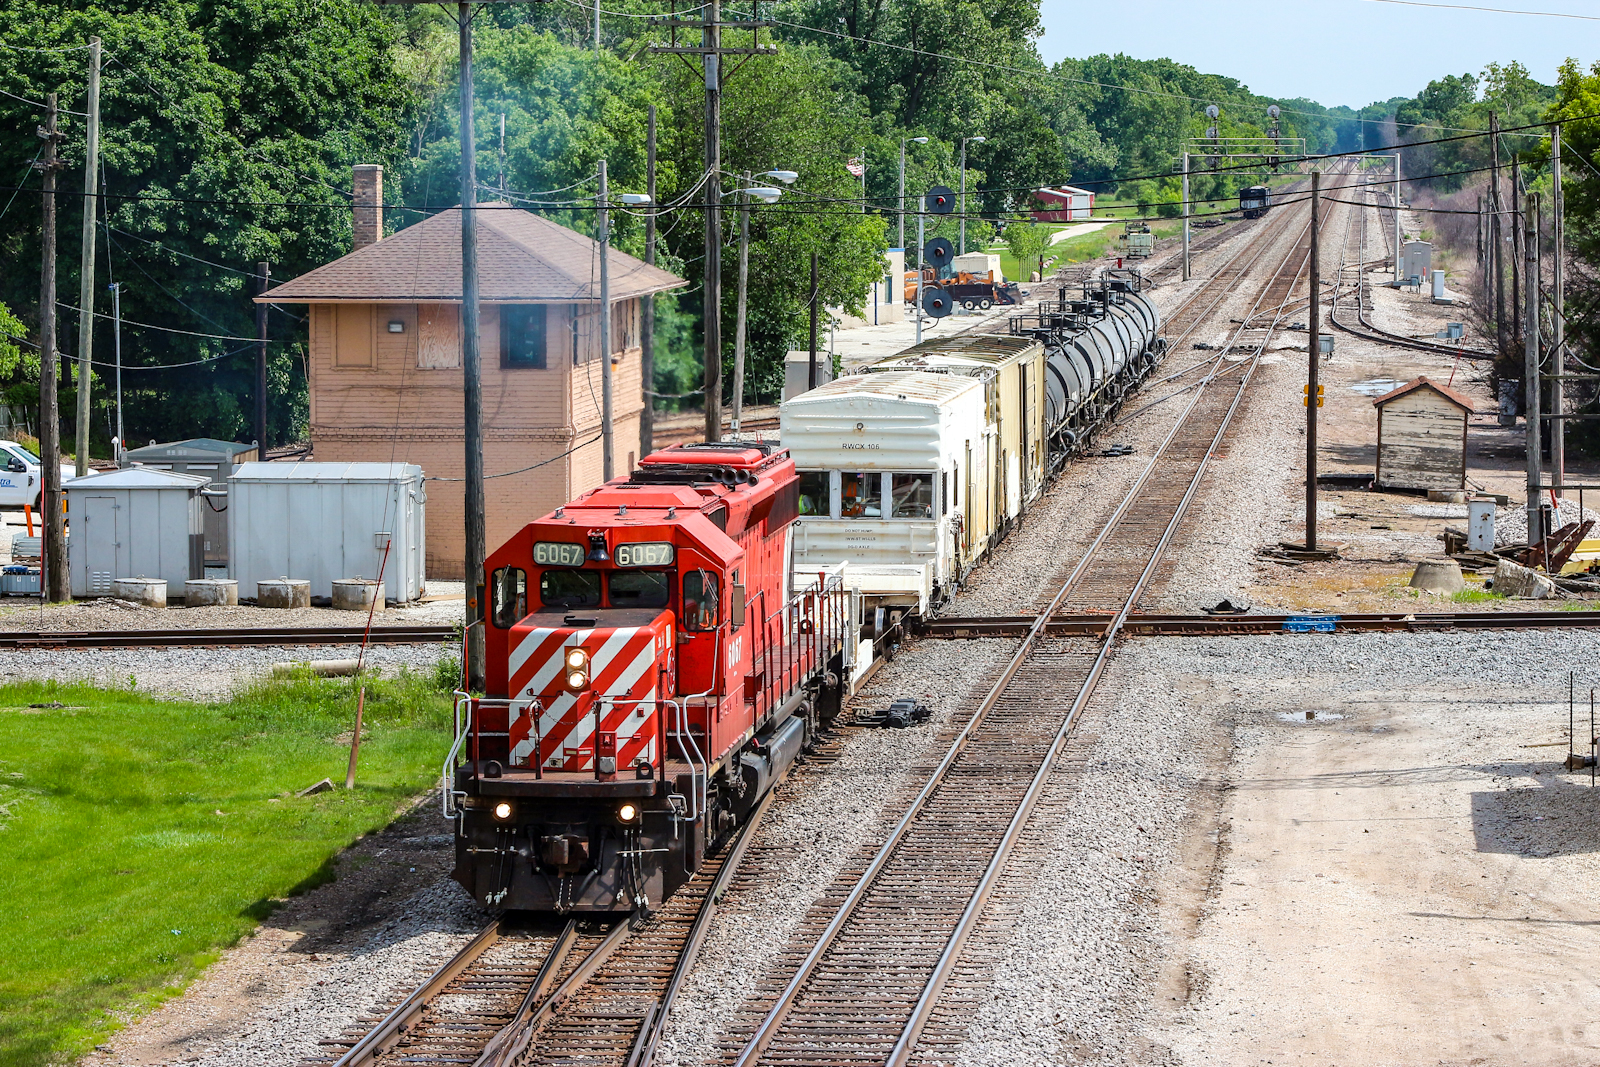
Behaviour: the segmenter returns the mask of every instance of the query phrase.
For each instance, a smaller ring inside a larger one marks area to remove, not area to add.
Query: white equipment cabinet
[[[387,599],[404,603],[420,598],[424,591],[425,537],[425,493],[422,468],[412,464],[373,462],[253,462],[240,465],[229,479],[229,574],[251,595],[260,581],[285,577],[310,580],[312,596],[330,597],[334,579],[377,578],[387,542],[392,542],[384,574]]]
[[[800,472],[801,513],[791,536],[791,569],[795,588],[803,587],[821,571],[840,567],[846,585],[860,593],[867,607],[901,608],[926,613],[934,600],[948,594],[972,559],[961,531],[972,528],[972,506],[990,499],[994,489],[988,478],[984,381],[964,375],[895,371],[843,378],[785,402],[780,409],[781,439]]]
[[[204,577],[203,520],[201,491],[208,483],[208,477],[142,467],[133,467],[78,477],[64,486],[72,535],[69,541],[70,592],[73,597],[109,596],[116,579],[143,577],[166,580],[169,589],[181,590],[188,579]]]

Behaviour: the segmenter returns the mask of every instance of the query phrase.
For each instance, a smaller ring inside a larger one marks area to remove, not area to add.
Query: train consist
[[[1245,219],[1255,219],[1265,216],[1271,205],[1271,192],[1266,186],[1253,186],[1239,191],[1239,202],[1241,213]]]
[[[455,743],[445,763],[445,811],[456,820],[456,878],[482,905],[533,911],[627,911],[660,905],[725,840],[838,708],[841,689],[860,665],[854,636],[859,600],[833,575],[790,581],[790,531],[799,510],[799,478],[789,454],[769,444],[730,442],[677,447],[653,453],[634,471],[525,526],[486,560],[486,696],[458,699]]]
[[[1085,446],[1164,356],[1158,309],[1143,293],[1143,278],[1135,271],[1112,271],[1010,320],[1010,335],[966,333],[927,342],[786,402],[780,411],[781,439],[799,469],[800,513],[793,536],[793,571],[797,576],[840,567],[846,584],[865,599],[868,631],[882,632],[878,609],[891,613],[933,614],[957,590],[968,573],[1014,528],[1064,461]]]
[[[1160,318],[1131,270],[1088,283],[1011,319],[1009,335],[967,333],[927,343],[784,404],[781,444],[743,441],[677,446],[644,457],[639,468],[526,525],[487,559],[484,574],[485,696],[458,695],[454,741],[443,770],[444,808],[456,824],[455,878],[484,906],[544,912],[613,912],[655,907],[701,869],[832,718],[904,611],[933,612],[1034,504],[1067,456],[1082,448],[1161,359]]]

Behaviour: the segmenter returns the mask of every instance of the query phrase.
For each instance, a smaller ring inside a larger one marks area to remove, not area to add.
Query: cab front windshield
[[[540,599],[546,608],[588,608],[599,607],[601,603],[601,587],[600,576],[597,571],[577,569],[546,569],[540,577]]]

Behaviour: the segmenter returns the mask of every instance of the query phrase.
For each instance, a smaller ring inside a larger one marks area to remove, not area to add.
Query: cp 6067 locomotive
[[[836,713],[855,653],[853,595],[825,574],[790,594],[788,528],[799,512],[798,478],[789,454],[770,445],[733,442],[675,447],[647,456],[629,477],[612,481],[524,527],[486,560],[486,697],[458,699],[455,742],[445,766],[445,808],[456,820],[456,879],[484,905],[540,911],[625,911],[657,905],[690,877],[786,771],[814,732]]]

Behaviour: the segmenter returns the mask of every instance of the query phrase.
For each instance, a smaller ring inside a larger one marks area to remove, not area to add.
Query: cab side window
[[[527,615],[527,584],[525,571],[518,568],[502,567],[492,573],[491,621],[496,628],[509,629]]]
[[[799,514],[803,516],[828,516],[831,510],[830,489],[830,471],[801,471],[799,475]]]
[[[705,570],[693,570],[684,575],[682,582],[682,609],[680,622],[684,631],[699,632],[714,630],[717,626],[719,617],[720,581],[717,575]]]

